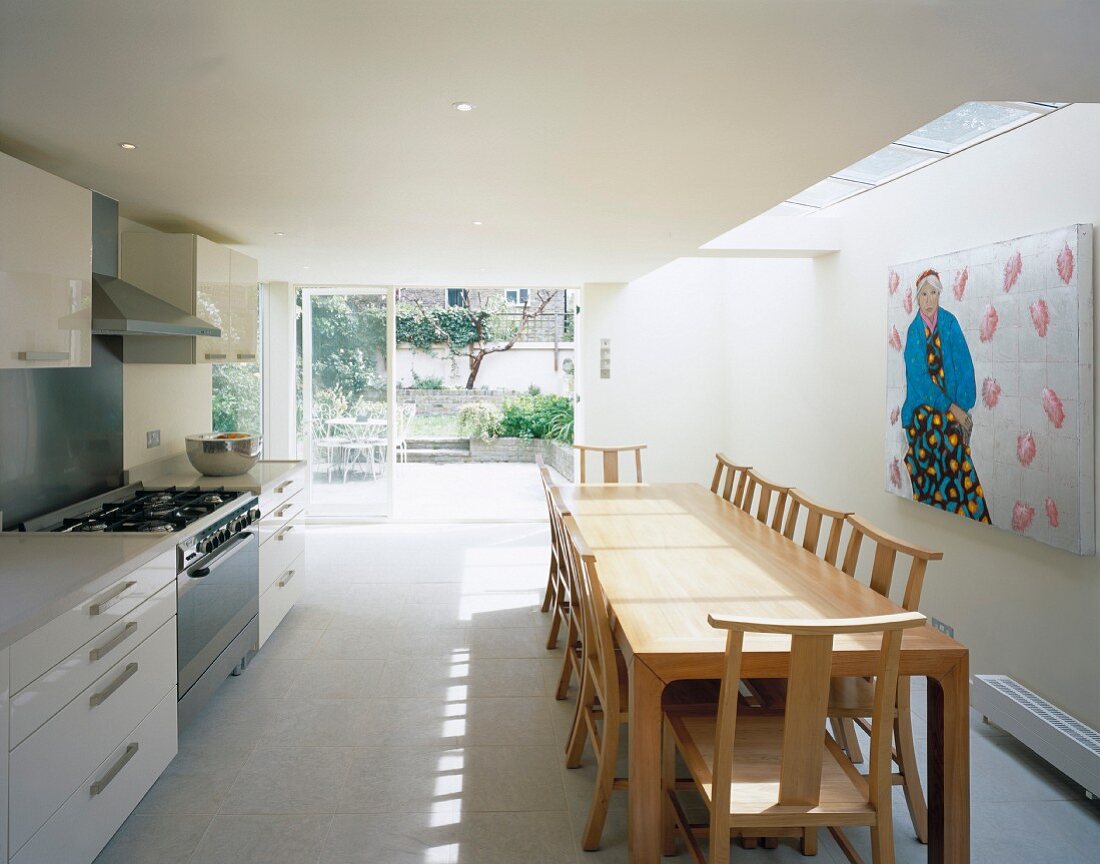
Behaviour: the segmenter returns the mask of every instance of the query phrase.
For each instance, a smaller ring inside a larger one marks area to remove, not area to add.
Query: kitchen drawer
[[[266,517],[295,495],[303,491],[305,487],[305,475],[304,470],[299,469],[290,474],[282,481],[269,491],[261,493],[259,497],[261,516]]]
[[[259,548],[259,589],[261,593],[290,566],[293,561],[305,552],[305,539],[303,527],[300,522],[288,521]]]
[[[290,610],[299,597],[303,588],[305,577],[304,567],[306,558],[303,553],[297,557],[286,570],[281,573],[260,596],[258,621],[259,629],[259,645],[260,648]]]
[[[173,617],[176,612],[176,587],[174,581],[94,639],[87,643],[51,670],[14,695],[10,703],[10,732],[9,747],[13,749],[126,654]]]
[[[273,512],[256,523],[256,529],[261,547],[281,532],[284,527],[293,520],[299,519],[304,513],[304,506],[299,498],[294,498],[277,507]],[[300,529],[295,530],[300,534]]]
[[[133,613],[136,608],[169,584],[174,584],[176,576],[176,553],[174,547],[111,585],[80,605],[64,613],[13,644],[10,659],[11,691],[18,692],[82,646]]]
[[[176,630],[174,617],[150,636],[11,752],[9,759],[9,781],[10,785],[9,822],[10,849],[19,849],[118,744],[121,730],[134,729],[144,716],[152,710],[176,681]]]
[[[12,864],[86,864],[95,858],[174,757],[177,750],[176,689],[172,686],[166,690],[159,702],[83,780],[62,805],[11,859]]]

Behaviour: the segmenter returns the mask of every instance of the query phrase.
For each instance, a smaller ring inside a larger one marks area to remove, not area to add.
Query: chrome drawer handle
[[[292,580],[296,573],[296,570],[288,570],[283,578],[278,581],[278,587],[280,588],[284,587]]]
[[[28,351],[18,353],[18,359],[26,361],[58,361],[69,360],[71,356],[69,352]]]
[[[137,662],[132,662],[127,665],[122,673],[103,690],[92,695],[89,700],[91,707],[96,707],[104,702],[131,677],[137,672],[139,667]]]
[[[123,629],[105,644],[96,648],[91,649],[89,656],[90,661],[94,662],[105,656],[120,644],[136,632],[138,626],[137,622],[128,622]]]
[[[122,755],[105,775],[91,785],[89,791],[91,796],[95,796],[103,792],[117,775],[133,757],[139,750],[139,742],[132,742],[127,745],[125,752]]]
[[[210,360],[220,360],[227,359],[227,354],[223,353],[205,353],[205,359]]]
[[[275,537],[275,540],[280,541],[284,540],[285,536],[294,529],[295,525],[288,525],[281,530]]]
[[[256,353],[238,353],[235,355],[237,359],[248,360],[256,360]]]
[[[274,514],[276,518],[280,518],[284,515],[287,510],[291,509],[295,505],[288,503],[279,508]]]
[[[91,616],[97,616],[121,600],[124,593],[137,584],[136,580],[131,580],[120,584],[113,589],[99,601],[89,607],[89,612]]]
[[[276,487],[274,491],[279,494],[282,494],[286,489],[295,482],[292,480],[288,480]]]

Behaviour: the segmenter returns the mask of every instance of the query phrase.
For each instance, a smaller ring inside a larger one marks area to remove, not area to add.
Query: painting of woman
[[[914,500],[985,523],[991,522],[989,509],[970,450],[973,421],[970,415],[976,401],[976,387],[973,361],[959,322],[952,313],[939,307],[942,284],[936,270],[926,270],[916,279],[917,311],[908,329],[904,352],[906,396],[901,415],[908,443],[904,461],[911,480]]]

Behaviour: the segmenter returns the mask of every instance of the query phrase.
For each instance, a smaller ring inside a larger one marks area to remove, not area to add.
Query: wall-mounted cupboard
[[[0,368],[89,367],[91,359],[92,199],[92,192],[0,152],[0,339]]]
[[[200,364],[205,363],[253,363],[257,356],[258,290],[258,262],[251,257],[197,235],[128,231],[122,234],[121,278],[219,328],[222,334],[217,337],[142,337],[123,341],[124,362]]]

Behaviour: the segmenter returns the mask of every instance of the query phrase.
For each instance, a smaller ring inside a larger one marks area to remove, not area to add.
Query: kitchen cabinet
[[[91,357],[92,192],[0,152],[0,344],[0,368],[88,367]]]
[[[261,518],[256,527],[260,544],[259,555],[259,611],[258,615],[259,639],[257,648],[261,647],[297,601],[305,581],[305,543],[303,524],[305,496],[304,491],[305,476],[303,471],[296,471],[260,497]]]
[[[9,650],[5,648],[0,650],[0,742],[6,742],[8,738],[8,712],[9,686],[8,674]],[[6,861],[8,842],[8,777],[6,762],[0,770],[0,861]]]
[[[0,695],[7,689],[0,725],[6,754],[0,790],[7,789],[7,805],[0,810],[9,820],[0,830],[1,847],[13,862],[68,862],[90,864],[173,758],[177,748],[175,549],[166,552],[15,642],[0,654]]]
[[[121,278],[219,328],[222,333],[217,337],[145,337],[123,340],[123,362],[141,362],[191,364],[235,362],[255,362],[258,313],[258,264],[254,258],[196,235],[127,231],[122,236]]]

